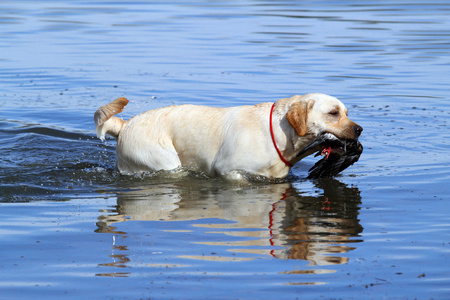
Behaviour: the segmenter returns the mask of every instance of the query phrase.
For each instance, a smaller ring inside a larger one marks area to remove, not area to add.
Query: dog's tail
[[[104,141],[105,139],[105,135],[108,134],[116,138],[119,134],[122,127],[126,122],[124,120],[114,116],[115,115],[123,111],[124,107],[130,102],[124,97],[120,97],[108,104],[98,108],[94,115],[94,119],[96,128],[97,137]]]

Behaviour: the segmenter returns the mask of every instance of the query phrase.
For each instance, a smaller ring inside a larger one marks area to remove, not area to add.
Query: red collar
[[[288,162],[283,156],[281,152],[277,146],[274,136],[272,122],[272,117],[275,104],[276,103],[274,103],[271,108],[270,114],[270,118],[269,120],[271,137],[275,148],[280,158],[288,167],[292,167],[293,165]]]

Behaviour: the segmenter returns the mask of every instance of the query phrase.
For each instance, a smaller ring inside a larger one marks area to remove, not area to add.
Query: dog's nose
[[[356,124],[353,128],[353,129],[355,133],[358,137],[360,136],[363,130],[363,128],[361,126],[357,125]]]

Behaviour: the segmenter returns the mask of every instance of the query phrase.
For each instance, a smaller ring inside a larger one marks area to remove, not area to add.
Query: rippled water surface
[[[3,1],[0,5],[0,289],[1,299],[37,298],[234,299],[358,298],[445,299],[450,298],[450,160],[449,156],[450,8],[448,1],[235,1],[163,2],[131,1]],[[93,114],[98,107],[122,95],[132,100],[122,115],[125,119],[146,110],[173,104],[189,103],[223,107],[273,101],[283,97],[317,91],[338,97],[348,106],[350,117],[365,128],[361,140],[365,150],[359,162],[333,179],[306,180],[307,171],[318,158],[309,158],[297,164],[287,182],[277,183],[260,180],[247,184],[232,184],[188,170],[123,177],[115,171],[115,141],[100,142],[94,134]]]

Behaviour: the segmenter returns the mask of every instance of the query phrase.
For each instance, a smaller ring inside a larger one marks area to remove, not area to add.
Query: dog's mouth
[[[308,152],[315,151],[319,151],[315,156],[319,155],[323,155],[327,160],[330,155],[342,156],[346,153],[346,149],[348,144],[357,142],[357,140],[348,141],[340,139],[333,134],[326,132],[318,137],[317,139],[307,146],[302,150],[300,152],[297,156],[298,158]]]

